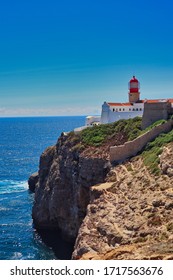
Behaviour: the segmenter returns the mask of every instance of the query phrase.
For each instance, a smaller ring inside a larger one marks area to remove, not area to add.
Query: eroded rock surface
[[[38,172],[33,173],[29,178],[28,181],[29,190],[32,192],[35,192],[35,189],[38,185],[38,180],[39,180],[38,176]]]
[[[85,216],[87,206],[89,202],[89,188],[93,185],[104,181],[106,175],[109,170],[109,165],[107,160],[98,158],[90,158],[84,157],[80,154],[79,149],[76,149],[73,141],[66,135],[62,135],[55,146],[49,148],[42,154],[40,159],[38,187],[36,188],[35,195],[35,199],[32,214],[34,223],[36,228],[57,228],[61,230],[63,237],[69,240],[74,240],[76,237],[80,226]]]
[[[169,175],[167,176],[172,177],[173,175],[173,146],[171,142],[169,145],[168,145],[163,148],[163,152],[160,157],[160,167],[163,173],[164,174]]]
[[[90,203],[87,208],[87,214],[80,228],[73,254],[73,259],[151,259],[168,259],[173,258],[173,178],[169,174],[158,176],[151,175],[143,163],[141,158],[131,159],[131,161],[113,168],[108,179],[109,183],[109,188],[107,183],[97,186],[91,187],[90,198]],[[169,159],[167,154],[173,147],[173,143],[165,148],[161,156],[161,162],[163,162],[165,157],[167,164],[171,165],[171,155]]]

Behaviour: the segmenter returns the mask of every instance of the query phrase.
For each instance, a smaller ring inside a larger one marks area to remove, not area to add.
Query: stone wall
[[[142,129],[144,129],[152,124],[157,121],[163,119],[167,120],[169,115],[171,114],[171,103],[166,100],[164,102],[150,103],[145,102],[144,105],[144,111],[142,119]]]
[[[153,140],[160,134],[169,132],[172,128],[173,124],[173,120],[171,120],[163,124],[157,126],[152,129],[144,134],[138,137],[132,141],[127,142],[123,145],[118,146],[114,146],[110,147],[110,161],[113,162],[117,163],[122,161],[130,157],[134,156],[143,149],[145,145],[149,142]]]

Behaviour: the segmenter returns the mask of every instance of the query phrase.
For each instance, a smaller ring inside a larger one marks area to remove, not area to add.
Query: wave
[[[12,210],[10,208],[0,207],[0,211],[7,211]]]
[[[22,181],[6,180],[0,180],[0,194],[7,194],[21,192],[28,190],[28,185],[27,181]]]
[[[25,222],[18,222],[12,221],[14,222],[6,223],[2,223],[1,222],[0,227],[9,227],[20,226],[18,227],[24,226],[26,228],[27,227],[31,227],[32,226],[32,222],[27,223],[29,222],[25,223],[27,222],[23,223]]]
[[[14,252],[12,258],[10,259],[15,260],[21,260],[23,256],[21,252]]]

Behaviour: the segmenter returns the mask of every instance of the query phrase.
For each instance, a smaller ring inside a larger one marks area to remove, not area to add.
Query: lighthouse
[[[135,76],[132,76],[134,77],[130,80],[129,85],[129,102],[131,103],[135,103],[139,101],[140,99],[140,94],[139,90],[140,88],[140,84],[138,80],[137,80]]]

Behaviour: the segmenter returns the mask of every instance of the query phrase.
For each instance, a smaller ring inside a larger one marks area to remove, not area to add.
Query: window
[[[136,108],[136,111],[138,111],[138,108]]]
[[[142,108],[140,108],[140,111],[142,111]]]
[[[123,110],[124,111],[125,111],[124,107]]]
[[[129,108],[129,111],[131,111],[131,108]]]
[[[121,108],[119,108],[119,111],[121,111]]]
[[[115,111],[114,107],[113,109],[113,113]]]

